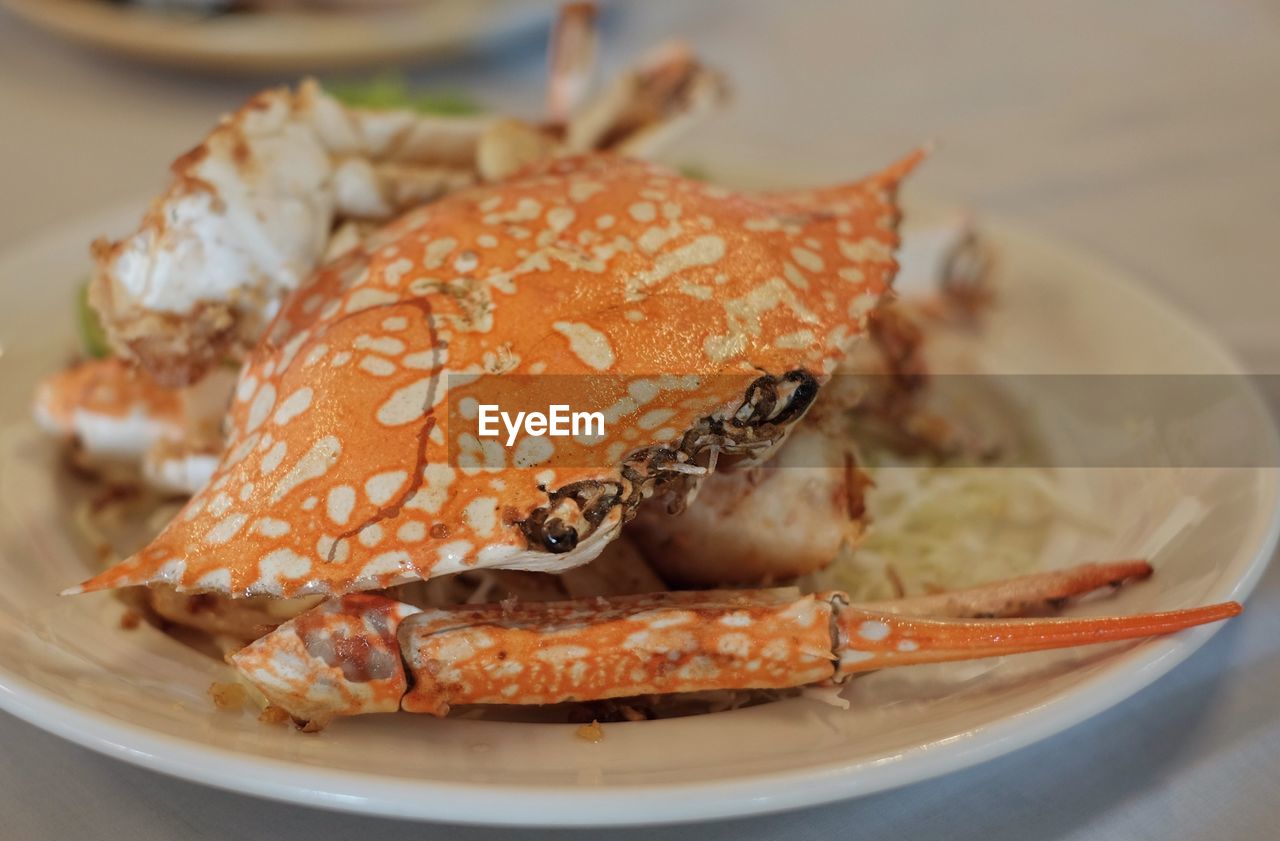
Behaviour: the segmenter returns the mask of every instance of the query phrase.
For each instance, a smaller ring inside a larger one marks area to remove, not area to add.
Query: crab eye
[[[796,369],[783,375],[778,381],[784,388],[780,393],[784,398],[782,407],[769,420],[774,423],[785,423],[797,418],[807,410],[817,396],[818,386],[816,378],[810,373],[802,369]],[[789,385],[789,393],[784,392]]]
[[[549,552],[557,554],[568,552],[576,548],[579,538],[578,532],[573,527],[568,525],[558,518],[552,518],[545,521],[542,528],[542,541],[544,546]]]
[[[757,427],[767,424],[779,425],[788,423],[802,415],[816,397],[818,386],[815,377],[804,369],[796,369],[777,377],[766,374],[753,381],[745,393],[741,406],[728,420],[729,424],[739,429]]]

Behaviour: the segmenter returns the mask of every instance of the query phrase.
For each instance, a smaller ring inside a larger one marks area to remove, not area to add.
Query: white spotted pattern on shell
[[[331,264],[288,300],[247,363],[230,416],[232,430],[224,457],[209,486],[147,548],[81,586],[85,590],[167,581],[183,589],[212,589],[236,594],[342,594],[479,566],[559,569],[589,561],[620,528],[620,517],[603,523],[595,545],[570,557],[532,551],[517,523],[548,503],[548,492],[582,480],[621,481],[620,456],[645,446],[672,445],[702,418],[735,411],[756,376],[805,369],[822,383],[864,327],[864,316],[888,287],[895,270],[897,183],[921,158],[916,153],[866,181],[802,192],[746,194],[691,180],[654,164],[604,155],[557,159],[503,184],[471,189],[411,212],[373,237],[366,248]],[[450,374],[486,375],[488,384],[535,380],[527,374],[591,376],[597,405],[573,409],[614,410],[604,439],[581,443],[573,460],[516,468],[504,447],[487,448],[485,466],[451,467],[448,431]],[[232,528],[264,520],[289,524],[289,529]],[[627,386],[641,378],[647,385],[638,401]],[[495,472],[506,481],[500,499],[492,494]]]

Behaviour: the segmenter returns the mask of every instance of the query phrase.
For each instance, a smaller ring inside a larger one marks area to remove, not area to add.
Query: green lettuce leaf
[[[405,108],[426,114],[451,115],[465,115],[477,113],[482,110],[478,103],[466,95],[454,92],[421,92],[411,90],[404,77],[396,74],[384,74],[362,82],[326,83],[326,90],[338,100],[349,106],[374,109],[386,109]]]

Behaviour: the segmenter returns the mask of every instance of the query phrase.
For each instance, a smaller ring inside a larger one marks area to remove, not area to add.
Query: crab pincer
[[[336,716],[390,711],[395,692],[404,711],[442,716],[463,704],[544,704],[711,690],[780,689],[842,682],[853,674],[894,666],[970,659],[1148,637],[1228,618],[1241,610],[1235,603],[1127,617],[1046,619],[939,619],[909,614],[929,603],[910,599],[853,606],[842,592],[801,595],[789,587],[763,590],[691,591],[542,603],[494,604],[418,610],[378,597],[335,599],[264,637],[230,658],[246,680],[297,718],[325,722]],[[1150,566],[1137,561],[1090,565],[972,588],[950,606],[953,618],[966,609],[983,612],[1017,592],[1020,606],[1073,597],[1150,573]],[[395,635],[405,666],[378,685],[377,701],[359,683],[366,678],[339,669],[319,654],[330,677],[316,681],[317,666],[298,651],[333,648],[324,640],[348,638],[368,628],[370,650],[388,652],[387,628]],[[395,619],[374,629],[358,617],[365,610]]]

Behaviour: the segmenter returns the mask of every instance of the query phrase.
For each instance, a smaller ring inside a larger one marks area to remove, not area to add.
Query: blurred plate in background
[[[356,11],[297,10],[236,12],[209,16],[164,12],[101,0],[0,0],[0,5],[34,25],[81,44],[137,59],[169,66],[236,73],[290,73],[391,63],[404,59],[446,55],[458,52],[478,40],[500,38],[550,21],[556,4],[526,0],[422,0],[400,6]]]

